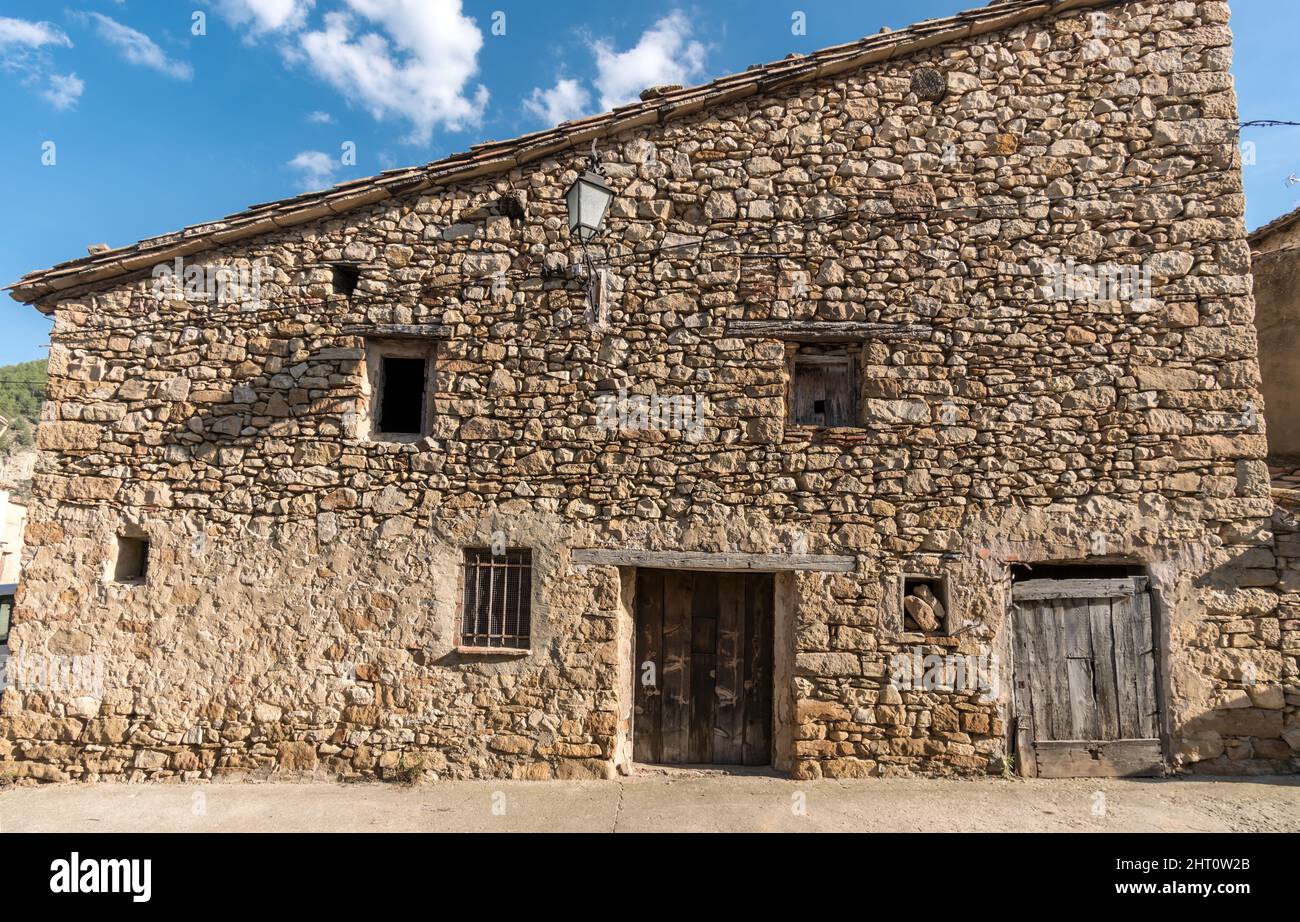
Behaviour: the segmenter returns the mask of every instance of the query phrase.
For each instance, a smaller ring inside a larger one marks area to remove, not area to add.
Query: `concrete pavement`
[[[687,771],[653,771],[615,782],[445,782],[416,786],[315,782],[53,785],[9,788],[0,792],[0,833],[35,831],[89,832],[184,831],[909,831],[1300,831],[1300,778],[1185,780],[1080,780],[1060,781],[904,779],[798,782],[769,776]]]

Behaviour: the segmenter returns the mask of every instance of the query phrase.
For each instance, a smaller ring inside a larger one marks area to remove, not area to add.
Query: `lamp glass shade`
[[[588,170],[579,176],[566,194],[569,231],[585,243],[590,240],[600,232],[606,213],[614,195],[614,191],[600,174]]]

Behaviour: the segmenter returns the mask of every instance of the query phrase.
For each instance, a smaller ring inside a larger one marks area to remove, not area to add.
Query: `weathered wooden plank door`
[[[1017,753],[1022,774],[1041,777],[1094,777],[1160,774],[1163,764],[1160,740],[1154,632],[1147,578],[1132,577],[1119,579],[1035,580],[1017,583],[1013,588],[1012,627],[1014,634],[1014,707],[1017,726]]]
[[[636,667],[633,739],[634,759],[639,762],[669,764],[768,764],[771,754],[774,580],[770,574],[736,574],[639,569],[636,593]]]
[[[797,424],[824,427],[840,427],[856,425],[856,398],[857,380],[853,358],[846,355],[799,355],[795,360],[791,398],[792,402],[793,421]]]

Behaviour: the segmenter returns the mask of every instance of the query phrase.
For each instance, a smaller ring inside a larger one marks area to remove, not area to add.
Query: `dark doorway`
[[[636,597],[636,665],[633,740],[634,760],[646,763],[763,765],[771,763],[773,680],[773,617],[775,585],[773,575],[652,570],[638,570]]]

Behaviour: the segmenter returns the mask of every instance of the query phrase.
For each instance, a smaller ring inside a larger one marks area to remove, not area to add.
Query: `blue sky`
[[[8,284],[24,273],[83,255],[91,243],[121,245],[302,191],[389,168],[434,160],[483,140],[505,138],[617,103],[653,83],[694,83],[761,63],[979,5],[981,0],[697,0],[693,2],[585,3],[568,0],[69,0],[0,0],[0,199],[6,208],[0,240],[0,283]],[[1243,119],[1300,120],[1300,72],[1296,68],[1292,0],[1235,0],[1237,86]],[[1300,205],[1300,128],[1247,130],[1256,162],[1245,169],[1251,228]],[[0,304],[0,364],[43,357],[49,324],[33,310],[6,298]]]

